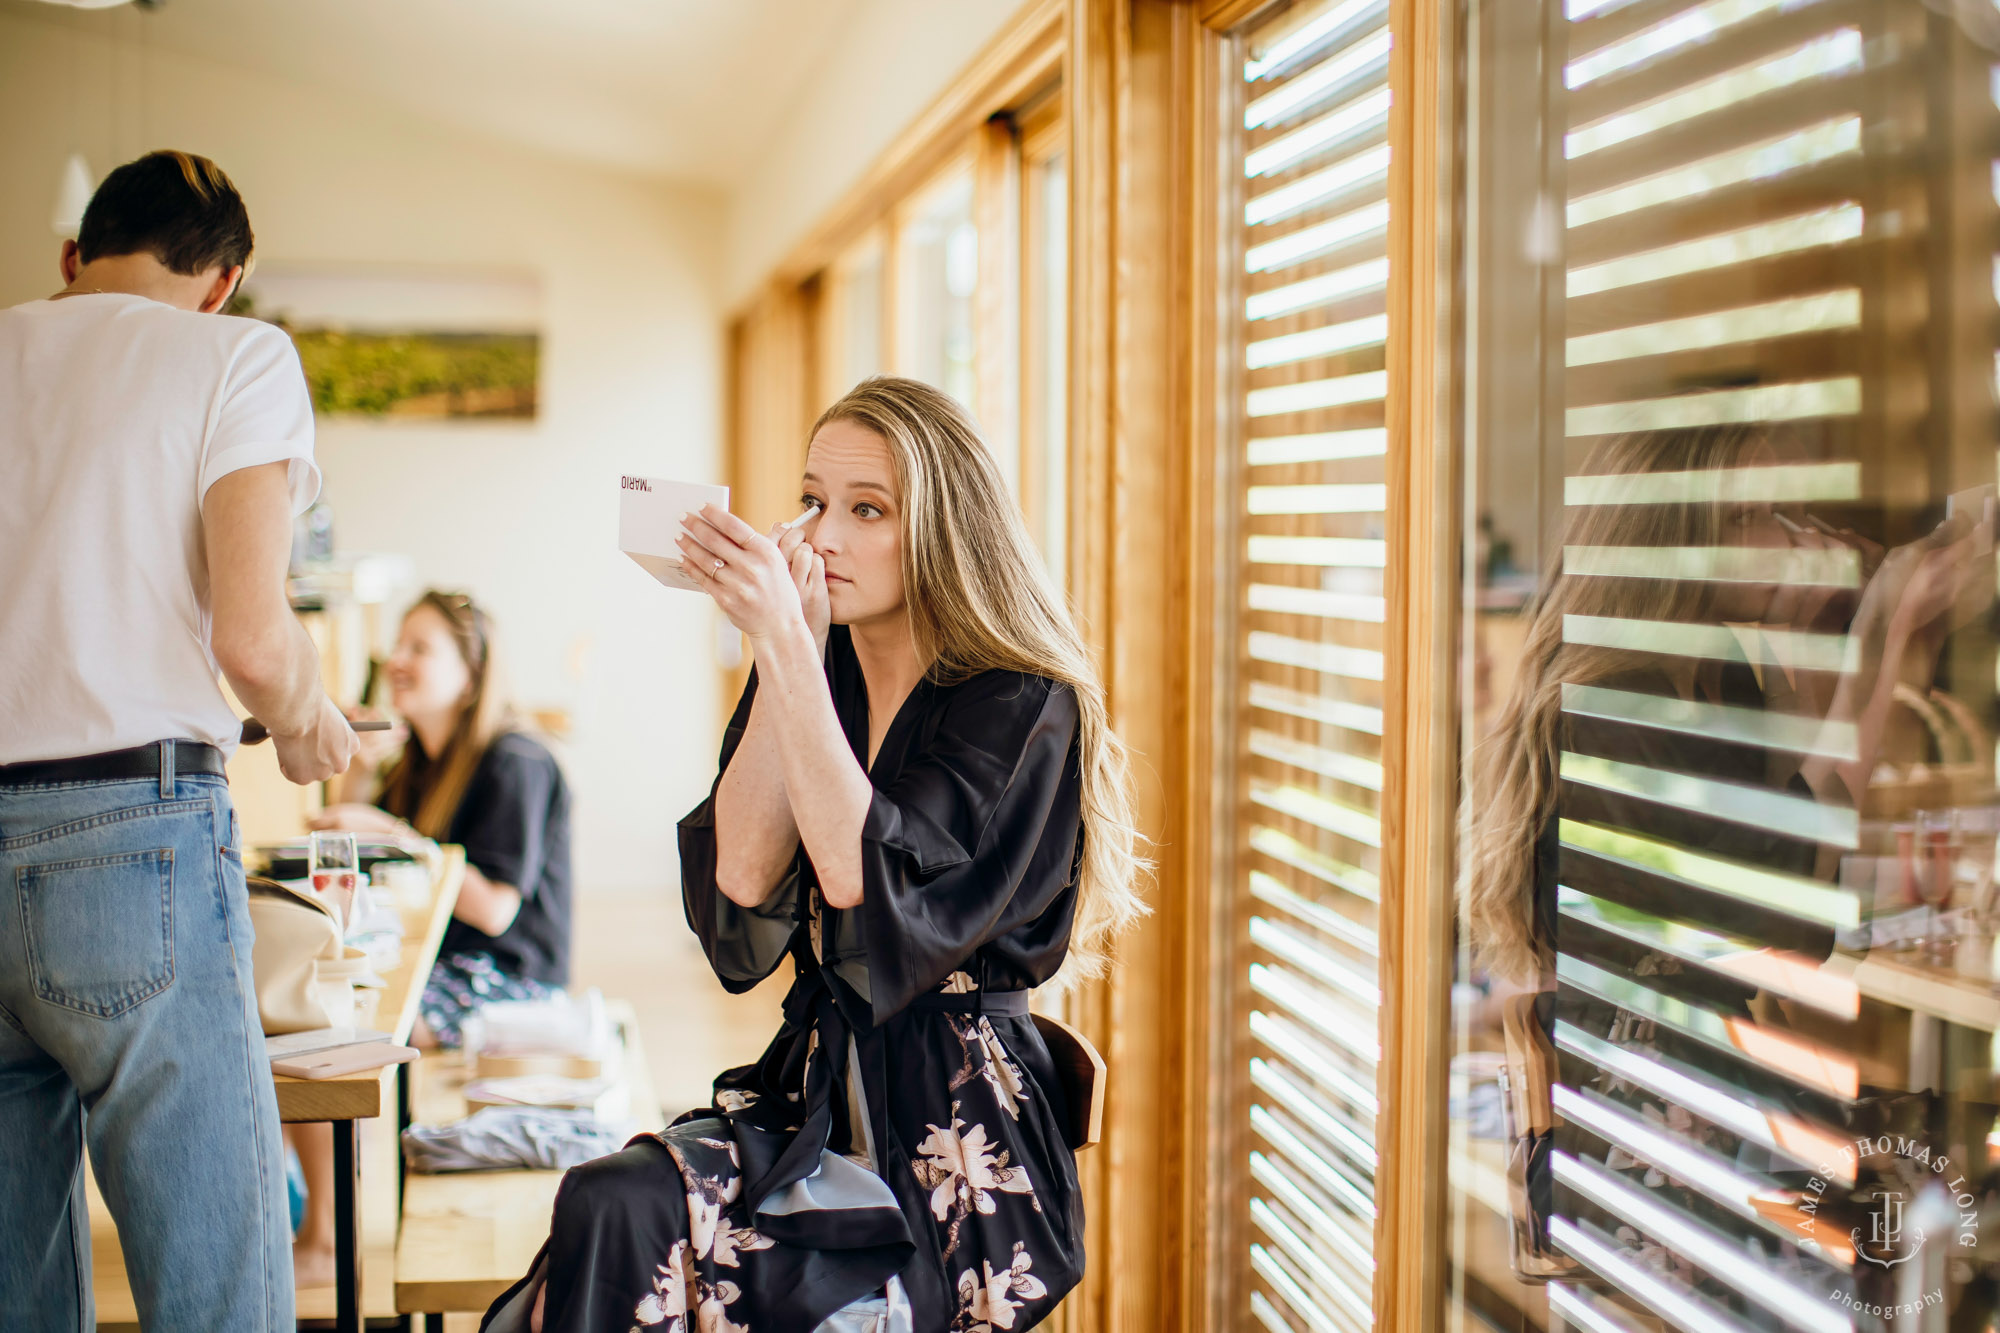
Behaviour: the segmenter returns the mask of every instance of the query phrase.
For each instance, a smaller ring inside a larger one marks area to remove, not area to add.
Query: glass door
[[[1995,1314],[1996,989],[1995,522],[1994,11],[1905,0],[1481,0],[1471,6],[1467,66],[1466,583],[1460,703],[1464,753],[1450,1169],[1450,1327],[1711,1330],[1989,1329]]]

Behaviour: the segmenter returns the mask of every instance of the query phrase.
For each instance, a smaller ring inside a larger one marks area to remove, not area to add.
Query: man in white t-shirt
[[[280,1131],[255,998],[244,874],[223,765],[241,730],[217,676],[272,733],[284,774],[303,784],[345,771],[357,748],[352,730],[320,687],[317,653],[285,599],[292,519],[317,495],[311,407],[296,351],[279,328],[217,313],[232,296],[253,248],[248,216],[234,185],[207,159],[163,151],[117,168],[101,186],[61,260],[65,290],[0,314],[0,887],[0,1203],[0,1329],[74,1331],[92,1326],[89,1234],[81,1161],[86,1146],[117,1224],[141,1324],[149,1330],[290,1330],[294,1324],[290,1241]]]

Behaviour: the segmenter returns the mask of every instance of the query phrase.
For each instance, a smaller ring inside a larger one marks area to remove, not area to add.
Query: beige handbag
[[[338,923],[327,907],[310,893],[266,878],[247,879],[249,911],[254,932],[253,969],[263,1032],[276,1035],[355,1023],[354,967],[349,957],[361,954],[345,946]]]

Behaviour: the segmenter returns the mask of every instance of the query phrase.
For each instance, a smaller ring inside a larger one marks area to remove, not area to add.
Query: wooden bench
[[[525,1273],[547,1235],[556,1191],[563,1174],[558,1171],[513,1170],[407,1175],[395,1265],[395,1309],[402,1315],[425,1315],[428,1329],[441,1332],[446,1312],[482,1312]],[[471,1071],[455,1056],[428,1058],[411,1072],[412,1122],[440,1124],[466,1114],[463,1088]],[[632,1114],[640,1129],[657,1128],[664,1124],[630,1004],[613,1000],[606,1008],[622,1038],[624,1071]]]

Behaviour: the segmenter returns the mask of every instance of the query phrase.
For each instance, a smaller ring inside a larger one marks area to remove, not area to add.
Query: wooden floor
[[[731,996],[717,982],[688,926],[677,890],[671,894],[599,893],[580,895],[575,930],[574,976],[577,987],[597,986],[606,996],[625,999],[633,1005],[654,1081],[668,1117],[710,1102],[712,1080],[721,1069],[754,1061],[777,1030],[782,999],[789,984],[789,967],[747,995]]]

